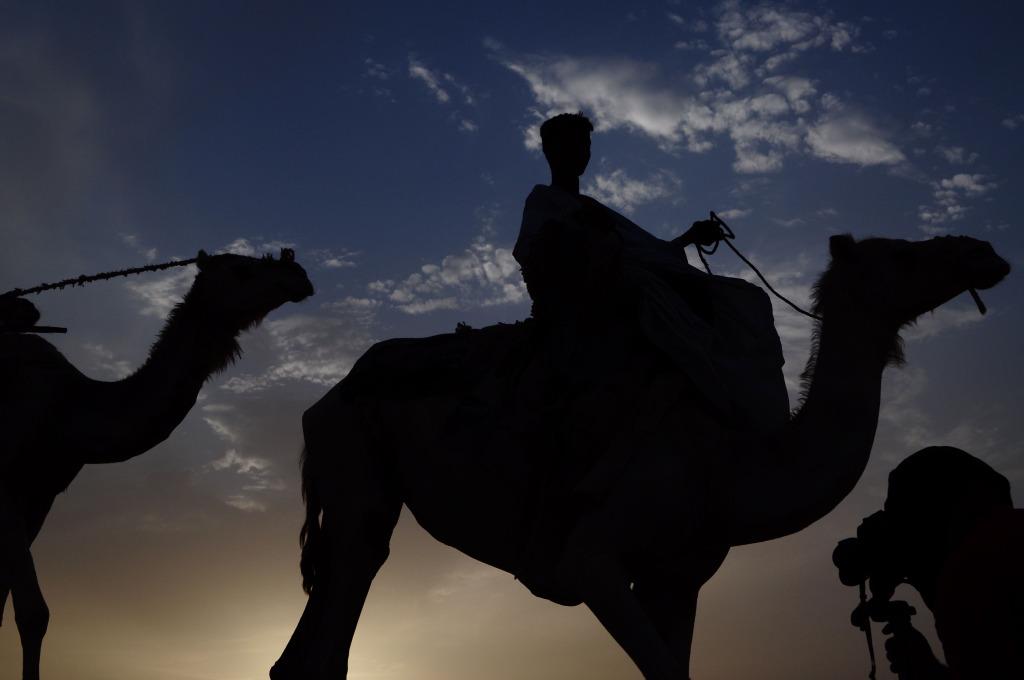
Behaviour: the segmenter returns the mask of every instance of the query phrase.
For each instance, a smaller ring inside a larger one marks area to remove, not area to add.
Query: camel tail
[[[310,594],[315,585],[318,575],[322,572],[321,563],[323,532],[321,521],[322,504],[316,487],[312,461],[308,447],[304,447],[301,457],[302,494],[306,509],[306,515],[299,537],[301,549],[300,568],[303,579],[302,586],[305,593]]]

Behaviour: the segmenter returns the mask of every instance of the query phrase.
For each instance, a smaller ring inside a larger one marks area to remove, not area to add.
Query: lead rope
[[[26,289],[15,288],[0,294],[0,300],[11,298],[16,298],[56,289],[62,289],[68,286],[82,286],[91,282],[153,271],[159,271],[174,267],[186,266],[198,262],[198,257],[185,260],[181,260],[90,275],[83,275],[73,278],[64,279],[54,283],[43,283],[34,287]],[[27,327],[3,328],[0,332],[57,333],[67,333],[67,328],[52,326],[25,326]]]
[[[869,680],[876,680],[877,667],[872,634],[870,618],[867,609],[867,601],[865,583],[862,579],[859,585],[860,611],[861,609],[863,617],[862,628],[866,637],[871,667],[869,673]]]
[[[710,212],[711,221],[715,222],[721,229],[721,236],[711,248],[697,244],[698,255],[709,276],[712,272],[704,256],[713,254],[717,251],[719,244],[723,242],[758,276],[770,292],[801,314],[820,321],[820,317],[803,309],[777,291],[767,280],[754,264],[741,253],[731,242],[736,237],[731,228],[713,211]]]
[[[68,286],[79,286],[99,280],[103,280],[154,271],[159,271],[174,267],[186,266],[197,262],[198,257],[185,260],[179,260],[158,264],[107,272],[91,275],[82,275],[78,277],[65,279],[54,283],[44,283],[34,287],[26,289],[16,288],[0,294],[0,298],[19,297],[55,289],[62,289]]]

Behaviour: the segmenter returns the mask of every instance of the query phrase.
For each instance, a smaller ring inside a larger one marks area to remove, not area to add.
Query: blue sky
[[[918,239],[949,232],[987,239],[1017,268],[1024,262],[1019,220],[1024,98],[1018,85],[1020,9],[933,2],[923,14],[910,4],[799,2],[737,3],[308,3],[296,8],[270,3],[215,3],[0,3],[0,289],[220,249],[253,254],[293,246],[319,291],[312,300],[281,308],[242,340],[244,359],[208,384],[196,409],[168,442],[129,464],[86,470],[58,503],[34,551],[54,617],[47,649],[52,677],[71,665],[82,678],[261,678],[282,647],[302,605],[297,570],[299,416],[377,339],[449,332],[459,320],[480,325],[528,316],[528,299],[510,252],[529,188],[549,179],[536,145],[536,126],[548,114],[581,109],[594,120],[593,159],[582,188],[663,238],[716,210],[736,229],[738,244],[786,294],[802,302],[823,266],[828,235],[844,232]],[[791,678],[810,668],[814,677],[859,678],[866,672],[863,641],[845,622],[854,594],[839,586],[829,561],[832,545],[882,502],[886,472],[903,457],[929,443],[962,445],[1010,476],[1019,505],[1024,474],[1021,422],[1021,285],[1014,275],[984,297],[992,310],[983,320],[965,296],[926,318],[907,332],[908,367],[888,373],[875,455],[859,487],[831,516],[796,537],[735,551],[703,596],[694,651],[694,678]],[[628,662],[585,613],[532,600],[517,583],[433,543],[406,516],[395,535],[394,555],[376,583],[354,652],[353,678],[631,677]],[[189,286],[186,270],[36,297],[45,322],[71,328],[53,342],[88,375],[115,380],[140,364],[169,307]],[[792,382],[806,359],[809,324],[778,305],[776,317]],[[0,678],[13,677],[14,628],[0,628]],[[711,261],[717,272],[751,276],[725,251]]]

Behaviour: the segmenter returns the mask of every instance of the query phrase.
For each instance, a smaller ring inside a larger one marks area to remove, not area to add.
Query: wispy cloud
[[[154,275],[136,280],[130,279],[124,283],[125,287],[141,301],[142,305],[138,312],[145,316],[166,317],[174,306],[180,302],[191,285],[198,271],[195,265],[190,264],[184,267],[173,269],[169,273]]]
[[[148,261],[153,262],[156,258],[159,251],[155,248],[148,248],[144,247],[139,236],[133,233],[121,233],[120,236],[124,244],[141,255]]]
[[[762,173],[780,171],[787,155],[805,153],[830,161],[866,166],[898,164],[906,159],[899,149],[866,113],[855,110],[830,93],[818,98],[814,80],[795,74],[774,73],[783,64],[812,49],[858,52],[869,49],[856,41],[859,31],[854,24],[834,21],[827,16],[796,11],[784,5],[759,5],[750,9],[729,1],[720,7],[714,30],[720,46],[710,52],[711,59],[695,65],[689,74],[693,88],[668,83],[654,64],[623,57],[597,57],[513,55],[504,48],[492,48],[498,60],[529,83],[537,108],[532,112],[536,120],[564,111],[582,109],[594,118],[597,131],[621,129],[653,139],[663,150],[674,152],[683,149],[696,153],[709,151],[723,135],[731,141],[737,158],[732,166],[738,173]],[[525,144],[531,149],[540,146],[535,124],[525,129]]]
[[[336,251],[329,249],[316,249],[308,252],[308,255],[321,267],[328,269],[338,269],[356,267],[356,258],[360,253],[343,249]]]
[[[367,325],[347,316],[318,316],[299,314],[264,322],[263,328],[269,338],[275,357],[269,366],[259,374],[248,373],[231,377],[219,387],[228,391],[239,393],[258,392],[287,381],[301,381],[326,386],[333,385],[346,375],[356,360],[373,342]]]
[[[865,166],[898,164],[906,160],[903,153],[879,131],[867,115],[856,111],[850,110],[839,102],[837,98],[833,98],[827,105],[827,111],[807,131],[806,141],[814,155],[830,162],[847,163]]]
[[[454,102],[451,92],[455,91],[461,95],[462,102],[467,106],[474,106],[476,102],[476,97],[470,87],[449,73],[432,70],[421,61],[410,54],[409,61],[408,74],[410,78],[422,82],[434,96],[438,103],[447,105]],[[452,113],[452,119],[456,122],[458,130],[465,133],[473,133],[479,129],[479,124],[456,109]]]
[[[102,344],[98,343],[84,343],[83,348],[87,354],[91,356],[95,367],[105,374],[103,377],[107,377],[118,380],[124,378],[132,373],[133,367],[128,361],[122,359],[118,359],[114,352]]]
[[[960,173],[933,183],[933,195],[935,202],[930,205],[921,205],[918,209],[918,217],[924,223],[920,228],[929,234],[944,233],[948,230],[943,225],[961,220],[970,209],[964,202],[979,197],[996,188],[997,184],[981,174]]]
[[[401,281],[380,280],[369,284],[368,289],[371,294],[383,295],[392,306],[408,314],[421,314],[442,309],[459,309],[521,303],[527,299],[525,285],[510,249],[497,246],[481,236],[461,253],[448,255],[438,264],[427,264]]]
[[[628,215],[638,206],[661,199],[677,196],[682,184],[681,180],[671,171],[661,170],[642,180],[630,178],[623,169],[617,169],[609,173],[595,175],[584,188],[585,192],[598,200],[616,206]]]
[[[450,95],[442,86],[440,82],[441,78],[422,63],[411,56],[409,60],[408,73],[409,77],[421,81],[435,97],[439,103],[446,103],[450,101]]]
[[[974,163],[978,157],[978,153],[969,153],[963,147],[955,146],[949,147],[940,145],[935,148],[935,152],[951,164],[965,164],[969,165]]]
[[[1008,130],[1015,130],[1023,125],[1024,125],[1024,114],[1014,114],[1016,115],[1008,116],[1001,121],[1001,125]]]

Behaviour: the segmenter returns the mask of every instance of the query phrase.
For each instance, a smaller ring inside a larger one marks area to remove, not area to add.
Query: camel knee
[[[15,607],[15,620],[17,629],[22,640],[42,640],[46,633],[50,618],[50,611],[41,595],[27,598],[16,598]]]

